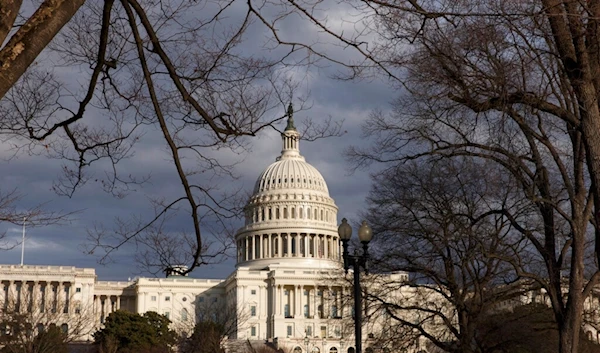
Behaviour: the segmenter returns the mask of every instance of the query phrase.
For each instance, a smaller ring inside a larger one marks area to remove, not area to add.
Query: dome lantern
[[[287,110],[287,117],[288,115],[287,125],[282,135],[283,148],[281,156],[279,157],[280,159],[289,158],[296,158],[304,160],[299,151],[299,145],[300,135],[296,129],[293,118],[293,108],[292,103],[290,103]]]

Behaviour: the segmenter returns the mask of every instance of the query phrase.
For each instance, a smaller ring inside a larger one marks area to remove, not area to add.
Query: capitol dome
[[[285,158],[281,158],[277,161],[269,166],[261,175],[256,182],[253,194],[255,195],[261,193],[274,192],[285,189],[299,189],[316,191],[321,192],[325,195],[329,195],[326,183],[324,179],[317,169],[304,161],[304,158]]]
[[[282,146],[281,155],[261,173],[255,184],[254,190],[245,208],[245,226],[236,233],[237,255],[237,265],[254,268],[263,268],[275,263],[292,263],[304,266],[337,266],[341,258],[339,240],[337,232],[337,207],[329,194],[326,182],[318,170],[305,161],[299,150],[299,134],[294,125],[292,105],[290,104],[287,114],[288,118],[287,126],[282,134]]]

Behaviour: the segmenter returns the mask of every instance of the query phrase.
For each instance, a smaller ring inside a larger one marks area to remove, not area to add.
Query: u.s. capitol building
[[[351,292],[350,282],[344,281],[340,241],[337,231],[337,206],[329,194],[326,182],[318,170],[306,162],[299,149],[299,134],[290,115],[282,137],[283,148],[279,157],[259,176],[245,210],[245,225],[236,233],[237,257],[235,270],[224,280],[198,279],[174,275],[163,278],[137,278],[133,281],[115,282],[97,280],[94,269],[73,267],[0,265],[0,279],[2,283],[2,301],[5,309],[10,305],[24,311],[46,310],[57,314],[53,320],[65,330],[74,330],[72,317],[86,315],[91,318],[90,322],[78,325],[82,333],[87,326],[89,332],[99,328],[110,313],[117,310],[126,310],[137,313],[155,311],[168,317],[176,328],[192,328],[196,320],[208,315],[215,319],[220,315],[232,315],[233,328],[228,340],[263,341],[292,352],[354,352],[352,329],[352,302],[348,300]]]

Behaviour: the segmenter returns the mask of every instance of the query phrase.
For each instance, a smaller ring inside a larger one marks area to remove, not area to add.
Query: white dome
[[[237,265],[253,268],[264,268],[272,264],[284,263],[312,267],[316,266],[323,267],[338,266],[340,261],[340,244],[337,232],[337,206],[329,195],[327,185],[323,177],[317,169],[305,161],[299,150],[299,134],[295,128],[290,105],[288,112],[288,124],[282,135],[283,148],[279,157],[261,173],[256,182],[253,193],[245,207],[245,225],[236,233],[236,241],[238,250]]]
[[[302,159],[294,158],[280,159],[269,166],[266,169],[259,177],[255,185],[253,194],[256,195],[260,193],[271,191],[283,191],[283,189],[300,189],[314,191],[319,191],[328,194],[328,189],[324,179],[317,169]]]

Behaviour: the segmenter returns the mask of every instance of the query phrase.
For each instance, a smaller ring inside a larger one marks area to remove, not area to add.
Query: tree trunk
[[[86,0],[45,0],[36,11],[18,31],[13,35],[0,52],[0,99],[2,99],[6,93],[17,81],[66,23],[67,24]]]
[[[570,315],[567,315],[561,326],[559,323],[559,353],[578,353],[579,333],[580,333],[581,317],[577,312],[571,310]]]
[[[20,9],[22,4],[22,0],[5,0],[0,3],[0,47],[6,38],[12,27]]]

